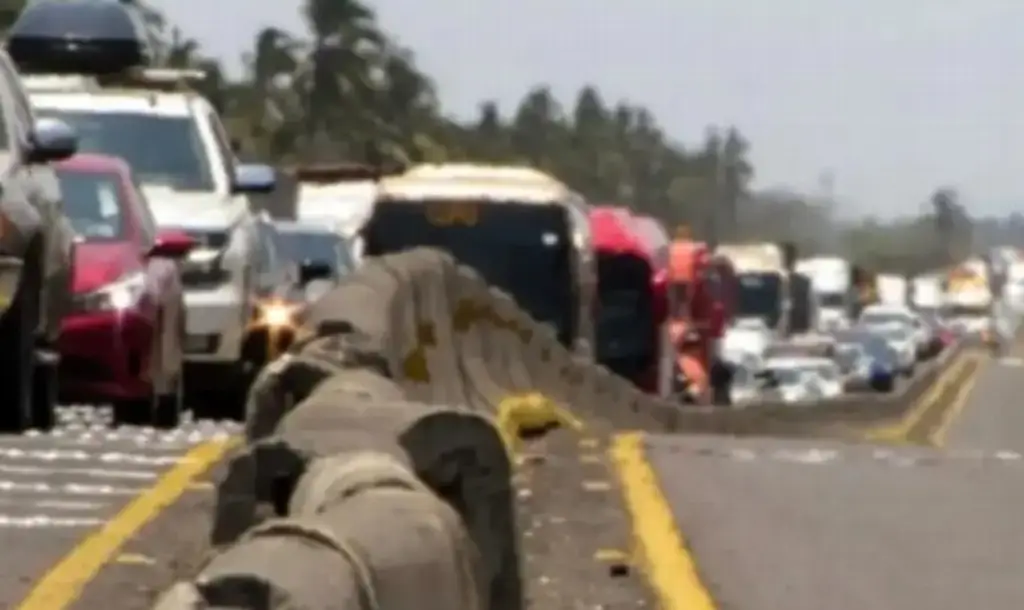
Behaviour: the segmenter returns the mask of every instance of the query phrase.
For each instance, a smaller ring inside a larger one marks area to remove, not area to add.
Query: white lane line
[[[35,494],[119,496],[133,496],[141,493],[147,489],[143,487],[130,488],[105,485],[98,485],[75,483],[52,484],[44,482],[22,482],[7,480],[0,480],[0,493],[31,493]]]
[[[0,447],[0,459],[19,460],[31,460],[49,462],[61,461],[96,462],[107,464],[123,464],[153,466],[171,466],[184,462],[183,457],[174,455],[158,456],[118,452],[92,452],[83,450],[65,449],[26,449],[14,447]]]
[[[19,529],[73,528],[82,527],[96,527],[105,523],[105,519],[95,518],[77,518],[55,517],[42,514],[38,515],[20,516],[0,515],[0,528]]]
[[[135,470],[118,470],[98,468],[54,467],[19,465],[10,465],[0,464],[0,473],[15,475],[46,476],[80,476],[90,478],[104,478],[134,480],[155,480],[159,475],[157,471]]]
[[[45,510],[49,509],[61,511],[76,512],[91,512],[108,509],[111,505],[105,502],[84,501],[74,500],[58,500],[52,499],[29,501],[22,499],[15,500],[11,498],[4,498],[0,497],[0,506],[17,507],[28,507]]]

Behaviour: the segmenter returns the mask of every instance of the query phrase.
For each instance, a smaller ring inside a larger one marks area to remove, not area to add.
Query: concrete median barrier
[[[507,295],[487,285],[476,273],[436,250],[420,249],[369,261],[307,310],[290,351],[263,370],[254,384],[247,404],[246,443],[231,455],[218,489],[210,558],[202,572],[168,590],[155,607],[164,610],[213,607],[420,610],[427,608],[517,610],[525,606],[513,487],[514,453],[525,438],[555,427],[574,429],[769,433],[827,419],[826,411],[852,414],[865,405],[837,403],[808,410],[774,406],[743,411],[690,409],[645,395],[604,368],[562,348],[551,329],[530,319]],[[905,403],[927,381],[916,381],[891,401]]]

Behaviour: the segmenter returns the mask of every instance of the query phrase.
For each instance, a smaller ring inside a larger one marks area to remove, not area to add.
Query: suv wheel
[[[34,352],[36,331],[39,313],[39,285],[38,278],[31,277],[32,270],[26,265],[14,302],[0,320],[0,370],[4,370],[7,378],[0,386],[0,431],[17,433],[25,431],[32,423],[34,372],[36,365]]]

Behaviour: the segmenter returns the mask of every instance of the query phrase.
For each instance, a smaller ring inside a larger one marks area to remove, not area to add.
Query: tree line
[[[909,273],[930,269],[1017,234],[1006,223],[1024,228],[1024,219],[987,219],[978,227],[954,188],[939,187],[921,197],[929,203],[929,212],[897,221],[865,220],[845,222],[835,219],[835,201],[798,192],[757,192],[751,186],[756,170],[749,158],[751,145],[735,125],[711,130],[700,145],[688,148],[665,132],[651,111],[638,103],[606,99],[595,84],[582,87],[572,100],[558,100],[543,83],[527,91],[513,111],[505,115],[495,100],[482,100],[475,118],[455,120],[444,112],[435,82],[417,65],[414,51],[398,43],[381,24],[373,10],[358,0],[303,0],[300,6],[306,32],[287,32],[271,26],[260,30],[243,56],[244,75],[230,78],[218,59],[205,55],[201,46],[144,0],[121,0],[139,4],[152,35],[159,64],[204,69],[209,77],[198,87],[222,113],[242,155],[283,164],[361,160],[367,142],[374,141],[389,156],[405,162],[463,160],[532,164],[557,176],[593,202],[622,204],[659,218],[669,227],[686,225],[696,237],[713,240],[764,239],[794,242],[802,253],[832,253],[853,257],[869,268]],[[19,0],[0,9],[0,27],[8,27],[18,15]]]

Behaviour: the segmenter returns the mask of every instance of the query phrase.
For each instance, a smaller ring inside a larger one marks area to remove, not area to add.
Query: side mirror
[[[185,258],[197,245],[195,241],[186,234],[178,231],[161,231],[157,237],[156,242],[149,252],[149,256],[162,258],[179,259]]]
[[[302,285],[306,285],[316,280],[328,280],[332,278],[334,274],[333,269],[330,265],[321,261],[305,261],[300,265],[299,280]]]
[[[232,192],[236,194],[266,194],[275,190],[277,181],[274,169],[268,165],[256,164],[240,164],[235,167],[234,180],[232,186]]]
[[[40,164],[63,160],[75,154],[78,148],[78,137],[76,131],[66,123],[60,120],[51,118],[40,118],[36,122],[29,136],[27,155],[29,163]]]

